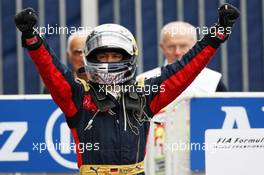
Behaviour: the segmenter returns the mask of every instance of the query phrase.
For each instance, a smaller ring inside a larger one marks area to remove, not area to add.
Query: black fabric
[[[223,82],[221,78],[217,86],[216,92],[224,92],[228,91],[228,89],[224,83]]]
[[[16,26],[22,33],[27,34],[33,33],[33,28],[37,22],[37,16],[35,10],[29,7],[25,9],[24,9],[20,12],[16,14],[14,19],[15,21]]]
[[[210,35],[212,34],[206,34],[208,35],[204,35],[206,36],[204,37],[210,45],[214,47],[214,48],[218,48],[220,45],[220,44],[224,42],[226,40],[222,40],[214,36],[213,35],[215,34]]]
[[[221,5],[221,6],[218,10],[219,18],[219,22],[220,26],[224,27],[224,28],[228,27],[232,27],[237,19],[240,15],[240,13],[238,9],[230,4],[226,4],[228,3]]]
[[[42,40],[38,34],[38,32],[34,30],[34,26],[36,25],[38,17],[37,16],[35,10],[29,7],[25,9],[24,9],[15,15],[14,19],[16,26],[22,33],[22,40],[21,38],[22,43],[22,47],[26,48],[30,50],[34,50],[38,48],[39,48],[42,43]],[[35,37],[36,37],[35,39],[36,41],[32,44],[31,45],[27,44],[26,40],[34,38]]]
[[[50,94],[49,90],[46,88],[46,87],[45,85],[42,91],[42,94]]]
[[[27,34],[22,33],[21,39],[22,43],[22,47],[26,48],[30,50],[35,50],[39,48],[42,44],[43,40],[42,39],[38,34],[34,35],[33,33],[31,34],[27,33]],[[29,39],[34,38],[32,37],[36,37],[37,41],[38,42],[33,43],[35,44],[29,45],[27,44],[26,40]]]
[[[92,83],[90,83],[90,93],[92,97],[94,102],[100,111],[103,112],[108,111],[110,109],[115,108],[118,104],[118,102],[114,100],[111,96],[107,95],[107,93],[99,88],[98,85],[96,85]]]

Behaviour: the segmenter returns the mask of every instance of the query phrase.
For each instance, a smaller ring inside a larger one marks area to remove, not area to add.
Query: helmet
[[[89,76],[89,80],[95,83],[102,84],[121,84],[126,82],[134,78],[136,70],[138,51],[137,45],[135,40],[133,36],[129,30],[122,26],[115,24],[104,24],[94,28],[94,29],[88,37],[86,41],[84,52],[85,56],[84,62],[86,71]],[[119,62],[98,62],[96,59],[96,53],[108,52],[117,52],[122,54],[124,59]]]

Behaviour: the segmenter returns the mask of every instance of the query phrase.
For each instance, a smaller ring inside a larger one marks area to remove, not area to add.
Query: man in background
[[[87,80],[87,77],[85,73],[84,67],[84,63],[83,59],[84,55],[84,48],[86,39],[90,32],[88,31],[79,31],[74,33],[73,33],[69,36],[67,46],[67,58],[72,67],[72,71],[74,72],[76,77],[86,80]]]
[[[166,65],[171,64],[179,60],[194,46],[197,41],[197,32],[195,27],[190,24],[186,22],[178,21],[167,23],[162,29],[160,36],[160,47],[165,58],[165,62],[163,67],[159,67],[146,72],[138,76],[137,78],[139,81],[160,75],[161,71]],[[153,150],[153,152],[147,154],[152,154],[149,159],[146,160],[146,164],[153,164],[157,167],[165,167],[165,128],[164,123],[172,116],[177,119],[177,125],[175,121],[174,122],[176,127],[172,130],[178,135],[173,137],[175,143],[187,142],[189,139],[189,118],[185,116],[181,116],[176,106],[185,106],[180,102],[176,100],[171,103],[174,107],[175,110],[171,111],[170,107],[166,107],[159,112],[152,120],[155,124],[152,123],[150,132],[154,132],[154,149],[147,149],[149,150]],[[216,91],[227,91],[227,88],[221,80],[222,74],[208,68],[204,68],[188,88],[184,91],[182,96],[187,95],[193,95],[197,93],[212,93]],[[173,153],[175,159],[174,162],[175,168],[179,174],[186,175],[190,173],[189,164],[189,154],[188,150],[184,150]],[[165,171],[164,168],[157,168],[156,172],[161,172]],[[157,173],[155,172],[148,172],[151,173]]]
[[[160,47],[165,57],[165,62],[164,66],[174,63],[176,60],[180,60],[184,54],[186,54],[194,45],[197,41],[197,35],[196,28],[190,24],[186,22],[178,21],[174,21],[176,22],[171,22],[167,24],[162,28],[160,38]],[[205,68],[190,86],[189,91],[192,89],[191,91],[211,92],[218,91],[218,92],[223,91],[227,91],[227,88],[221,80],[222,75],[218,72],[215,71],[208,68]],[[159,75],[162,68],[156,68],[146,72],[138,76],[138,79],[143,78],[148,78]],[[214,80],[210,82],[210,86],[206,83],[207,87],[206,88],[203,82],[208,82],[208,78]]]
[[[161,34],[160,47],[162,51],[165,56],[167,64],[171,64],[175,62],[177,60],[181,59],[183,55],[189,51],[194,45],[197,41],[197,35],[196,28],[190,24],[186,22],[176,21],[177,22],[172,22],[165,25],[161,31]],[[221,91],[227,91],[227,89],[221,79],[220,79],[217,85],[216,90],[216,91],[220,92]],[[205,71],[202,72],[205,74],[210,70],[209,68],[205,68]]]

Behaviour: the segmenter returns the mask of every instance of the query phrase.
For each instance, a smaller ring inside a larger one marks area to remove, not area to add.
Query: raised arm
[[[159,90],[150,94],[147,98],[150,110],[153,115],[160,111],[164,107],[166,106],[181,94],[185,90],[208,63],[216,52],[218,47],[227,39],[231,31],[231,27],[232,27],[235,21],[239,16],[239,11],[234,7],[228,4],[223,4],[219,9],[219,20],[217,25],[213,26],[216,29],[214,33],[207,34],[202,40],[197,42],[191,50],[185,54],[181,60],[174,63],[163,68],[159,77],[153,78],[146,80],[145,84],[152,86],[154,85],[159,87]]]
[[[75,116],[80,106],[83,90],[82,86],[76,82],[73,74],[71,70],[69,69],[58,60],[54,53],[49,47],[45,41],[41,38],[37,32],[35,32],[33,28],[37,21],[37,17],[35,12],[32,8],[28,8],[23,10],[15,16],[15,22],[17,27],[22,33],[22,46],[28,49],[29,54],[36,66],[46,86],[50,92],[53,99],[56,103],[61,109],[67,117],[69,119]]]

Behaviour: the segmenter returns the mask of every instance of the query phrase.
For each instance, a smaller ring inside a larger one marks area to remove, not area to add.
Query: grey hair
[[[188,34],[192,36],[195,41],[197,40],[197,35],[196,28],[192,25],[186,22],[180,21],[176,21],[166,24],[162,29],[160,35],[160,43],[164,42],[165,36],[167,34],[173,35],[180,34]]]
[[[78,31],[71,33],[67,40],[67,51],[70,51],[70,45],[72,41],[75,37],[83,37],[87,38],[88,36],[91,32],[90,30],[78,30]]]

